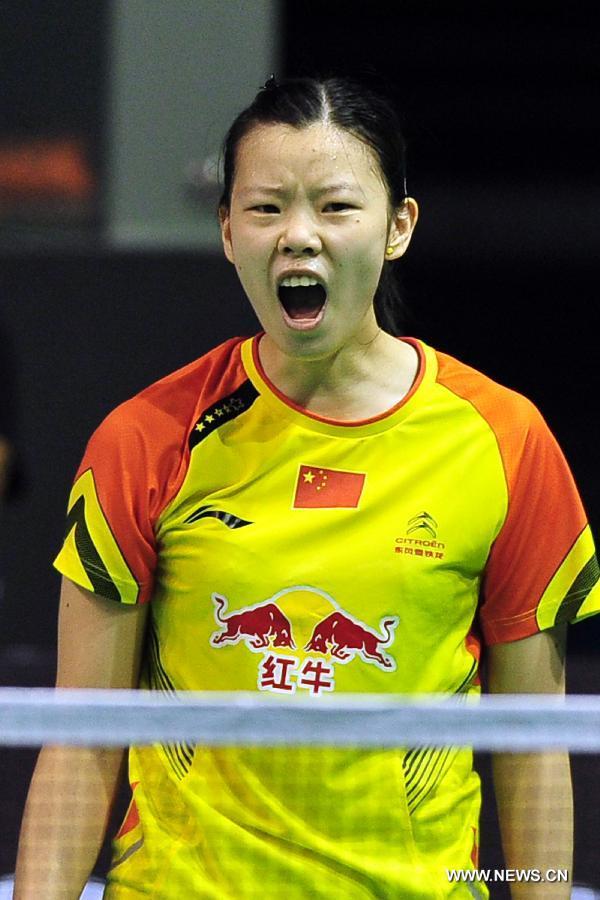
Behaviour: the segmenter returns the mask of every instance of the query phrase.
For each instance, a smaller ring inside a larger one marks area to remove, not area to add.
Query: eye
[[[351,203],[347,202],[329,202],[323,209],[324,212],[329,213],[336,213],[354,209],[355,208]]]
[[[257,212],[263,214],[275,214],[279,213],[279,208],[273,204],[258,204],[252,207],[251,206],[251,211]]]

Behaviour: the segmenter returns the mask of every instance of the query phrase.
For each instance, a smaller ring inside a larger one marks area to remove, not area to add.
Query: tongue
[[[318,308],[307,306],[308,307],[299,306],[291,308],[287,313],[293,319],[309,319],[316,318],[320,310],[320,305]]]
[[[288,316],[292,319],[313,319],[317,317],[325,301],[325,292],[321,285],[314,285],[307,287],[281,287],[279,290],[279,298]]]

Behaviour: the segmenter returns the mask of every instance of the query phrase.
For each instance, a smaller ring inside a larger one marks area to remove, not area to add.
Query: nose
[[[281,254],[288,256],[315,256],[322,250],[322,244],[315,222],[308,213],[296,213],[287,218],[278,243],[278,249]]]

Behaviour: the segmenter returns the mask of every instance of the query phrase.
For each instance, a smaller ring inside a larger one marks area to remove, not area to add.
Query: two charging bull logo
[[[357,657],[387,672],[396,670],[396,661],[386,650],[393,642],[399,619],[395,616],[386,616],[380,622],[379,631],[373,629],[340,608],[327,593],[310,587],[300,586],[283,590],[268,600],[227,613],[228,603],[227,598],[215,593],[212,597],[215,607],[215,618],[221,629],[211,635],[210,644],[217,648],[243,642],[250,651],[264,654],[259,673],[259,689],[290,690],[288,683],[300,686],[313,684],[308,678],[318,674],[324,684],[329,678],[333,689],[334,671],[333,663],[347,664]],[[261,671],[270,677],[261,680]]]

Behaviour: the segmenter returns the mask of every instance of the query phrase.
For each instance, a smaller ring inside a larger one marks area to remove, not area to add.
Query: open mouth
[[[314,278],[304,275],[284,278],[278,289],[278,297],[288,320],[298,323],[315,323],[319,320],[327,299],[326,289]]]

